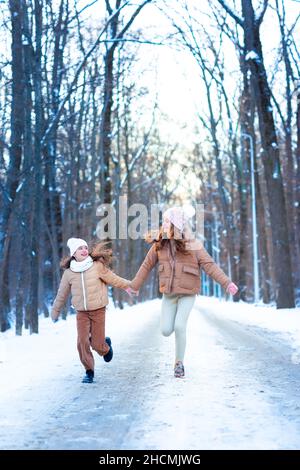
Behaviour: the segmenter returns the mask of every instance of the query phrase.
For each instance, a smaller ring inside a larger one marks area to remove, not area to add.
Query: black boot
[[[103,356],[104,361],[106,362],[110,362],[112,360],[113,356],[113,349],[111,343],[111,339],[108,337],[106,337],[105,340],[108,345],[109,345],[110,349],[107,354]]]
[[[94,375],[94,371],[89,369],[90,370],[86,370],[86,375],[83,377],[82,382],[83,383],[92,383],[93,381]]]

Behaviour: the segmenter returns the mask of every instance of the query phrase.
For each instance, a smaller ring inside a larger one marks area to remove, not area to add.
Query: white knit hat
[[[87,242],[85,240],[78,238],[71,238],[67,240],[67,245],[70,250],[70,256],[73,256],[77,249],[81,246],[88,246]]]

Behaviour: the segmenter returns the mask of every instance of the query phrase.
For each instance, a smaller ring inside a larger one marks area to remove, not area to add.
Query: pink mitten
[[[226,291],[232,295],[235,295],[237,293],[238,289],[238,288],[232,281],[228,286]]]
[[[132,287],[128,287],[124,289],[128,294],[131,298],[134,295],[138,295],[139,291],[136,291],[131,288]]]

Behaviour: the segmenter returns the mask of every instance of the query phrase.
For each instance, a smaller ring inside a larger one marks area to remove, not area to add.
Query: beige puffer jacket
[[[70,292],[72,296],[72,304],[77,311],[87,311],[94,310],[108,305],[108,299],[107,284],[120,288],[126,288],[130,286],[130,281],[120,277],[104,266],[101,261],[94,261],[92,266],[84,272],[73,272],[70,268],[66,269],[62,277],[58,291],[52,307],[51,316],[54,320],[58,318],[61,310],[65,304]]]
[[[144,282],[154,266],[159,262],[158,272],[159,274],[159,289],[161,293],[172,294],[196,294],[200,293],[201,277],[200,269],[202,269],[226,290],[231,281],[227,275],[222,270],[214,261],[212,257],[206,251],[201,242],[197,241],[189,241],[186,246],[188,254],[176,252],[174,239],[165,244],[161,250],[155,251],[155,242],[148,252],[144,261],[131,283],[133,289],[138,290]]]

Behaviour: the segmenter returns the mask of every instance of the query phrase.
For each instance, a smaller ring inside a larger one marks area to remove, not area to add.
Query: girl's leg
[[[90,341],[89,337],[90,333],[91,325],[90,323],[89,312],[77,312],[77,331],[78,335],[77,340],[77,347],[81,361],[86,370],[94,370],[94,359],[90,347]]]
[[[175,332],[176,356],[175,362],[179,361],[183,362],[185,352],[186,344],[186,330],[188,318],[194,304],[196,296],[194,295],[184,295],[180,296],[179,295],[177,311],[174,328]]]
[[[105,342],[105,317],[106,307],[105,307],[89,312],[91,320],[91,345],[92,349],[96,351],[100,356],[104,356],[108,353],[110,349],[109,345]]]
[[[174,326],[177,308],[178,295],[169,295],[163,294],[162,304],[161,309],[161,318],[160,323],[161,331],[164,336],[169,336],[174,330]]]

